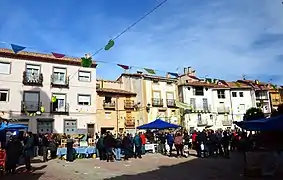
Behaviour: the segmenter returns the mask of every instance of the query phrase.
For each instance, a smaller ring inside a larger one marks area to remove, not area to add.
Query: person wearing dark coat
[[[136,134],[133,140],[134,145],[135,149],[135,156],[134,154],[135,158],[139,157],[137,158],[142,158],[141,154],[142,154],[141,150],[142,146],[142,142],[141,137],[140,138],[141,133],[137,134]]]
[[[8,173],[14,173],[16,169],[16,167],[19,161],[19,159],[22,154],[23,147],[21,143],[17,138],[16,136],[12,136],[10,140],[8,142],[6,148],[6,156],[7,160],[6,169]]]
[[[107,134],[104,138],[104,145],[106,153],[106,158],[107,162],[112,161],[113,161],[113,147],[115,146],[116,142],[114,138],[110,132],[107,132]]]
[[[124,153],[124,158],[125,162],[127,159],[128,161],[131,155],[131,148],[132,150],[130,135],[128,134],[125,136],[124,137],[122,141],[122,146]]]
[[[26,138],[24,148],[24,155],[26,169],[29,170],[27,171],[31,170],[31,158],[33,157],[34,153],[34,143],[33,134],[30,132],[29,132],[26,134]]]
[[[98,152],[97,154],[98,154],[100,160],[104,160],[106,159],[106,155],[105,151],[104,142],[103,143],[104,139],[104,135],[101,135],[98,139],[98,140],[96,144],[96,148]]]
[[[73,150],[73,146],[74,142],[73,139],[71,139],[70,135],[68,135],[67,142],[67,149],[66,160],[69,162],[73,162],[74,161]]]
[[[47,137],[47,133],[46,135],[42,136],[42,142],[41,140],[42,150],[43,162],[45,162],[49,159],[47,159],[48,150],[49,142]]]

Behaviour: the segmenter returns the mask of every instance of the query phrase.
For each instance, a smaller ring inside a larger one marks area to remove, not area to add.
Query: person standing
[[[96,145],[97,152],[97,156],[98,156],[100,160],[105,160],[105,155],[106,157],[105,153],[104,142],[103,143],[104,139],[104,135],[101,135],[98,139]]]
[[[22,148],[22,143],[18,140],[16,136],[12,136],[10,140],[8,142],[6,148],[7,156],[7,160],[6,169],[8,172],[9,173],[15,173],[16,167],[19,161],[19,159],[22,154],[23,146]]]
[[[115,157],[117,161],[121,161],[121,154],[122,142],[121,135],[118,135],[118,137],[116,139],[115,153]]]
[[[170,158],[172,155],[172,151],[174,142],[174,138],[172,134],[173,133],[168,133],[166,137],[168,146],[169,146],[169,154]]]
[[[41,142],[42,146],[42,150],[43,162],[47,162],[48,158],[47,160],[48,150],[49,142],[47,136],[49,135],[45,134],[46,135],[42,136],[42,141]]]
[[[24,157],[26,169],[28,171],[32,170],[31,169],[31,158],[33,157],[34,153],[34,140],[32,132],[27,132],[26,135],[26,139],[24,147]]]
[[[142,141],[142,145],[141,150],[143,156],[146,152],[145,147],[146,141],[146,137],[144,133],[141,133],[140,137]]]
[[[177,132],[174,140],[174,144],[177,152],[177,156],[178,158],[181,154],[181,157],[183,157],[183,137],[181,133],[179,132]]]
[[[68,135],[67,138],[67,149],[66,160],[69,162],[73,162],[74,161],[73,150],[73,146],[74,142],[70,135]]]
[[[135,153],[135,158],[138,158],[136,157],[141,158],[142,158],[141,155],[142,141],[140,135],[141,133],[137,134],[136,134],[134,138]]]

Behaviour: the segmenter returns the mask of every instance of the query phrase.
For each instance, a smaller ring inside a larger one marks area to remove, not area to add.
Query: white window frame
[[[53,67],[53,82],[56,81],[54,82],[62,83],[66,83],[67,71],[67,69],[63,67]],[[61,75],[62,73],[64,76],[64,77],[62,81],[58,79],[55,79],[55,73],[57,73]]]
[[[225,90],[217,90],[217,95],[218,99],[225,99],[226,97]]]
[[[91,105],[91,95],[87,94],[78,94],[78,101],[77,99],[78,105],[89,106]],[[80,102],[80,96],[89,97],[89,101],[86,105],[86,102]]]
[[[0,99],[0,102],[8,102],[9,100],[9,90],[5,89],[0,89],[0,97],[2,93],[5,94],[7,94],[6,99],[5,101],[1,101]]]
[[[26,64],[26,69],[25,67],[26,74],[28,79],[38,79],[40,75],[41,71],[41,65],[35,64]],[[34,70],[38,70],[38,74],[36,74],[32,75],[32,74],[30,76],[28,73],[28,69],[31,69],[32,71],[33,74],[34,73]]]
[[[9,70],[7,71],[9,72],[1,72],[0,70],[0,74],[4,74],[7,75],[11,74],[11,63],[9,62],[0,62],[0,65],[8,65]]]
[[[78,71],[78,80],[82,82],[91,82],[91,72],[89,71]],[[89,75],[89,77],[85,76],[86,75],[81,75],[81,73],[88,73]],[[84,79],[81,79],[82,78]]]

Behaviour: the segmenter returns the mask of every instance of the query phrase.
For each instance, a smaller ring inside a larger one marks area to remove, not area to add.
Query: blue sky
[[[97,60],[149,68],[160,70],[157,74],[164,75],[166,71],[176,72],[177,68],[181,69],[186,66],[191,66],[195,68],[198,76],[202,77],[206,76],[231,80],[240,79],[243,74],[248,78],[259,79],[279,84],[283,84],[282,68],[283,62],[283,6],[279,0],[169,0],[163,6],[122,36],[116,40],[114,48],[107,52],[103,51],[93,58]],[[109,39],[114,37],[152,8],[163,0],[87,0],[83,1],[69,0],[62,0],[58,1],[52,0],[44,1],[24,0],[0,0],[0,41],[32,47],[30,51],[51,52],[57,52],[79,57],[95,51],[105,45]],[[112,64],[100,64],[97,69],[98,77],[108,79],[115,79],[123,70]],[[8,46],[0,43],[2,47]],[[133,68],[132,72],[138,70]]]

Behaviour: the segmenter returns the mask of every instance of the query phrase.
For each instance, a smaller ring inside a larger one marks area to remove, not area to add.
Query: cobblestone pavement
[[[171,158],[156,154],[149,154],[140,159],[131,159],[130,161],[112,162],[103,162],[96,159],[79,159],[71,163],[58,159],[50,161],[46,163],[33,163],[34,173],[22,173],[14,175],[2,177],[0,179],[7,180],[17,179],[20,180],[65,180],[87,179],[100,180],[106,179],[119,180],[137,180],[141,179],[152,180],[150,179],[159,180],[181,180],[190,179],[194,180],[211,179],[232,179],[239,180],[244,178],[240,176],[242,169],[242,160],[239,155],[235,155],[230,159],[215,158],[203,159],[192,156],[185,158]]]

